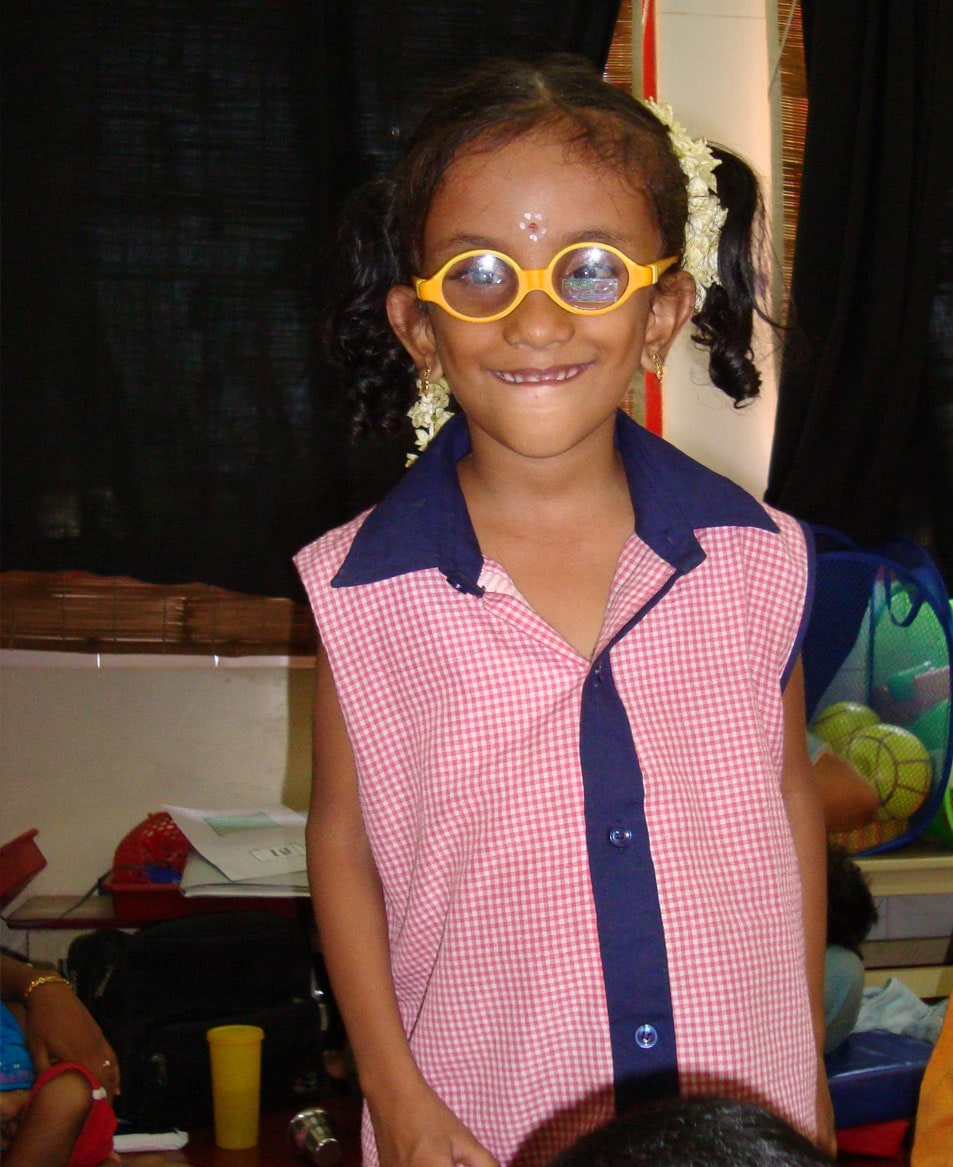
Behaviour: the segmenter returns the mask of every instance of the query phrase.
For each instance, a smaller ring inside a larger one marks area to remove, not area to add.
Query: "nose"
[[[563,343],[572,337],[575,327],[573,314],[562,307],[542,289],[535,289],[530,291],[510,314],[501,320],[504,339],[515,347],[520,345],[540,349]]]

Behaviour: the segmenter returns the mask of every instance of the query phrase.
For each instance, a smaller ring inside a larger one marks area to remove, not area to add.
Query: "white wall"
[[[747,159],[761,178],[768,208],[773,205],[773,144],[769,92],[776,40],[773,0],[657,0],[658,100],[672,105],[676,118],[693,133],[723,144]],[[667,362],[663,402],[663,432],[667,439],[703,463],[727,475],[761,498],[766,485],[777,397],[776,376],[770,338],[764,333],[758,354],[763,380],[762,398],[740,411],[708,381],[706,354],[692,345],[686,330]],[[635,0],[636,29],[640,2]]]
[[[127,831],[164,803],[214,808],[282,802],[296,809],[306,810],[310,782],[311,662],[246,659],[215,664],[212,657],[103,656],[99,668],[96,657],[65,653],[0,652],[0,784],[4,817],[0,840],[6,842],[29,828],[39,828],[37,840],[48,866],[33,879],[25,895],[84,893],[111,867],[115,847]],[[31,955],[48,958],[60,953],[70,934],[46,933],[32,937]],[[3,942],[23,952],[23,934],[4,929]]]

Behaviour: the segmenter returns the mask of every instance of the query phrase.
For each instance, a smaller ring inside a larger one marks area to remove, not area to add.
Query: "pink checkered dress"
[[[617,432],[638,522],[620,557],[599,644],[592,660],[585,660],[528,606],[502,568],[480,554],[456,480],[455,464],[469,446],[465,423],[456,418],[382,505],[304,549],[296,559],[329,657],[355,754],[365,825],[384,888],[396,992],[412,1050],[428,1081],[501,1163],[542,1164],[580,1135],[634,1101],[667,1091],[712,1092],[765,1102],[807,1132],[814,1131],[816,1059],[805,978],[798,869],[780,791],[783,728],[782,691],[803,634],[811,576],[809,548],[799,523],[762,505],[621,416]],[[373,1134],[365,1119],[365,1160],[376,1161]]]

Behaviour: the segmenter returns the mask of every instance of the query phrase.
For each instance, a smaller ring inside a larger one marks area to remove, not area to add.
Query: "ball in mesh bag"
[[[859,729],[851,735],[842,754],[877,790],[880,803],[878,818],[882,821],[908,819],[918,810],[929,794],[933,775],[933,761],[927,749],[913,733],[900,727],[886,724],[876,724]]]
[[[850,831],[830,833],[828,837],[831,844],[840,847],[850,855],[884,845],[899,837],[906,829],[908,824],[907,819],[899,820],[876,821]]]
[[[877,713],[867,705],[854,701],[840,701],[826,707],[817,714],[811,727],[815,734],[830,745],[835,752],[841,754],[852,734],[865,727],[878,723],[880,719]]]

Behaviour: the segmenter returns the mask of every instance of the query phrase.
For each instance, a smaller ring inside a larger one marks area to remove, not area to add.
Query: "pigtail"
[[[762,379],[753,361],[752,338],[755,315],[774,325],[761,306],[759,294],[759,274],[755,261],[763,240],[763,208],[757,179],[747,163],[727,150],[712,145],[711,152],[720,162],[715,171],[718,199],[728,215],[721,232],[718,250],[718,281],[709,287],[702,306],[692,319],[695,330],[693,341],[709,349],[709,373],[711,380],[739,406],[758,395]]]
[[[406,414],[413,397],[414,363],[391,329],[386,312],[386,296],[392,286],[410,281],[398,257],[394,234],[394,181],[384,177],[360,187],[350,199],[340,219],[326,267],[335,274],[323,318],[323,347],[330,364],[339,372],[350,407],[352,437],[358,437],[373,430],[393,434],[407,424]]]

